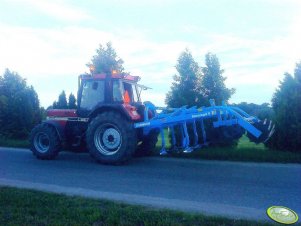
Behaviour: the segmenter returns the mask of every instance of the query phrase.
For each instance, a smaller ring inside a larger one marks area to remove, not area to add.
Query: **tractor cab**
[[[128,74],[121,74],[114,72],[109,74],[85,74],[79,76],[78,85],[78,106],[77,113],[79,117],[89,117],[95,113],[105,108],[112,108],[126,114],[130,119],[135,121],[141,118],[136,111],[142,105],[141,98],[141,91],[147,88],[136,83],[140,80],[140,76],[132,76]]]

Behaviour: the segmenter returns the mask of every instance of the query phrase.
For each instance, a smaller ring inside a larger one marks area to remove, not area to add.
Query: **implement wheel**
[[[122,117],[119,113],[113,112],[106,112],[99,115],[91,121],[87,130],[86,139],[88,148],[91,156],[101,163],[108,164],[121,164],[125,162],[131,158],[136,149],[137,140],[136,131],[133,126],[133,123],[128,121]]]

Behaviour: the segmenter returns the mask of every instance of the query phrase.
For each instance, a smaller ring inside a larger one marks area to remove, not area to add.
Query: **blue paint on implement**
[[[253,125],[260,122],[258,118],[251,116],[239,108],[228,106],[224,104],[221,106],[216,106],[214,100],[210,101],[211,106],[198,109],[195,106],[190,108],[186,106],[179,108],[156,107],[150,102],[145,103],[144,116],[144,121],[133,124],[135,128],[143,128],[143,135],[147,135],[151,130],[156,129],[160,131],[162,140],[161,154],[164,155],[171,151],[166,149],[166,143],[164,133],[164,129],[168,129],[171,135],[171,143],[174,148],[176,145],[175,126],[180,127],[181,143],[181,147],[186,153],[190,152],[207,144],[206,137],[206,132],[204,124],[205,120],[211,119],[214,128],[239,126],[256,138],[259,138],[263,133]],[[187,127],[188,124],[192,125],[194,142],[191,145]],[[202,136],[202,142],[199,141],[199,138],[196,124],[200,125]],[[150,119],[149,118],[149,110],[155,115]],[[271,131],[270,136],[272,135],[273,131]]]

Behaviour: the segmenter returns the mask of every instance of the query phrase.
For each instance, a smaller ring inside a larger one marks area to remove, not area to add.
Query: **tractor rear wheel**
[[[121,164],[125,162],[131,158],[136,149],[137,139],[136,131],[132,123],[122,117],[119,113],[115,112],[106,112],[101,114],[100,114],[91,121],[89,125],[87,130],[86,137],[87,146],[89,150],[91,156],[101,163],[108,164]]]
[[[33,153],[38,159],[49,160],[54,159],[58,154],[61,148],[61,143],[58,135],[56,130],[51,126],[47,124],[43,123],[45,124],[40,124],[35,127],[31,132],[30,137],[30,148]]]
[[[155,149],[156,145],[158,141],[158,139],[159,131],[155,130],[152,130],[147,136],[143,136],[143,137],[140,144],[139,144],[135,153],[136,158],[137,157],[148,156],[152,154]]]

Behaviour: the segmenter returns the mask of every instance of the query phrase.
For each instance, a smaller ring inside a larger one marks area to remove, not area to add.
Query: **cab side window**
[[[119,80],[115,80],[117,81],[113,81],[113,101],[123,101],[122,91],[121,86],[121,84]]]
[[[85,81],[84,85],[83,83],[83,88],[81,102],[81,108],[88,110],[90,110],[94,108],[98,103],[104,102],[104,81]]]

